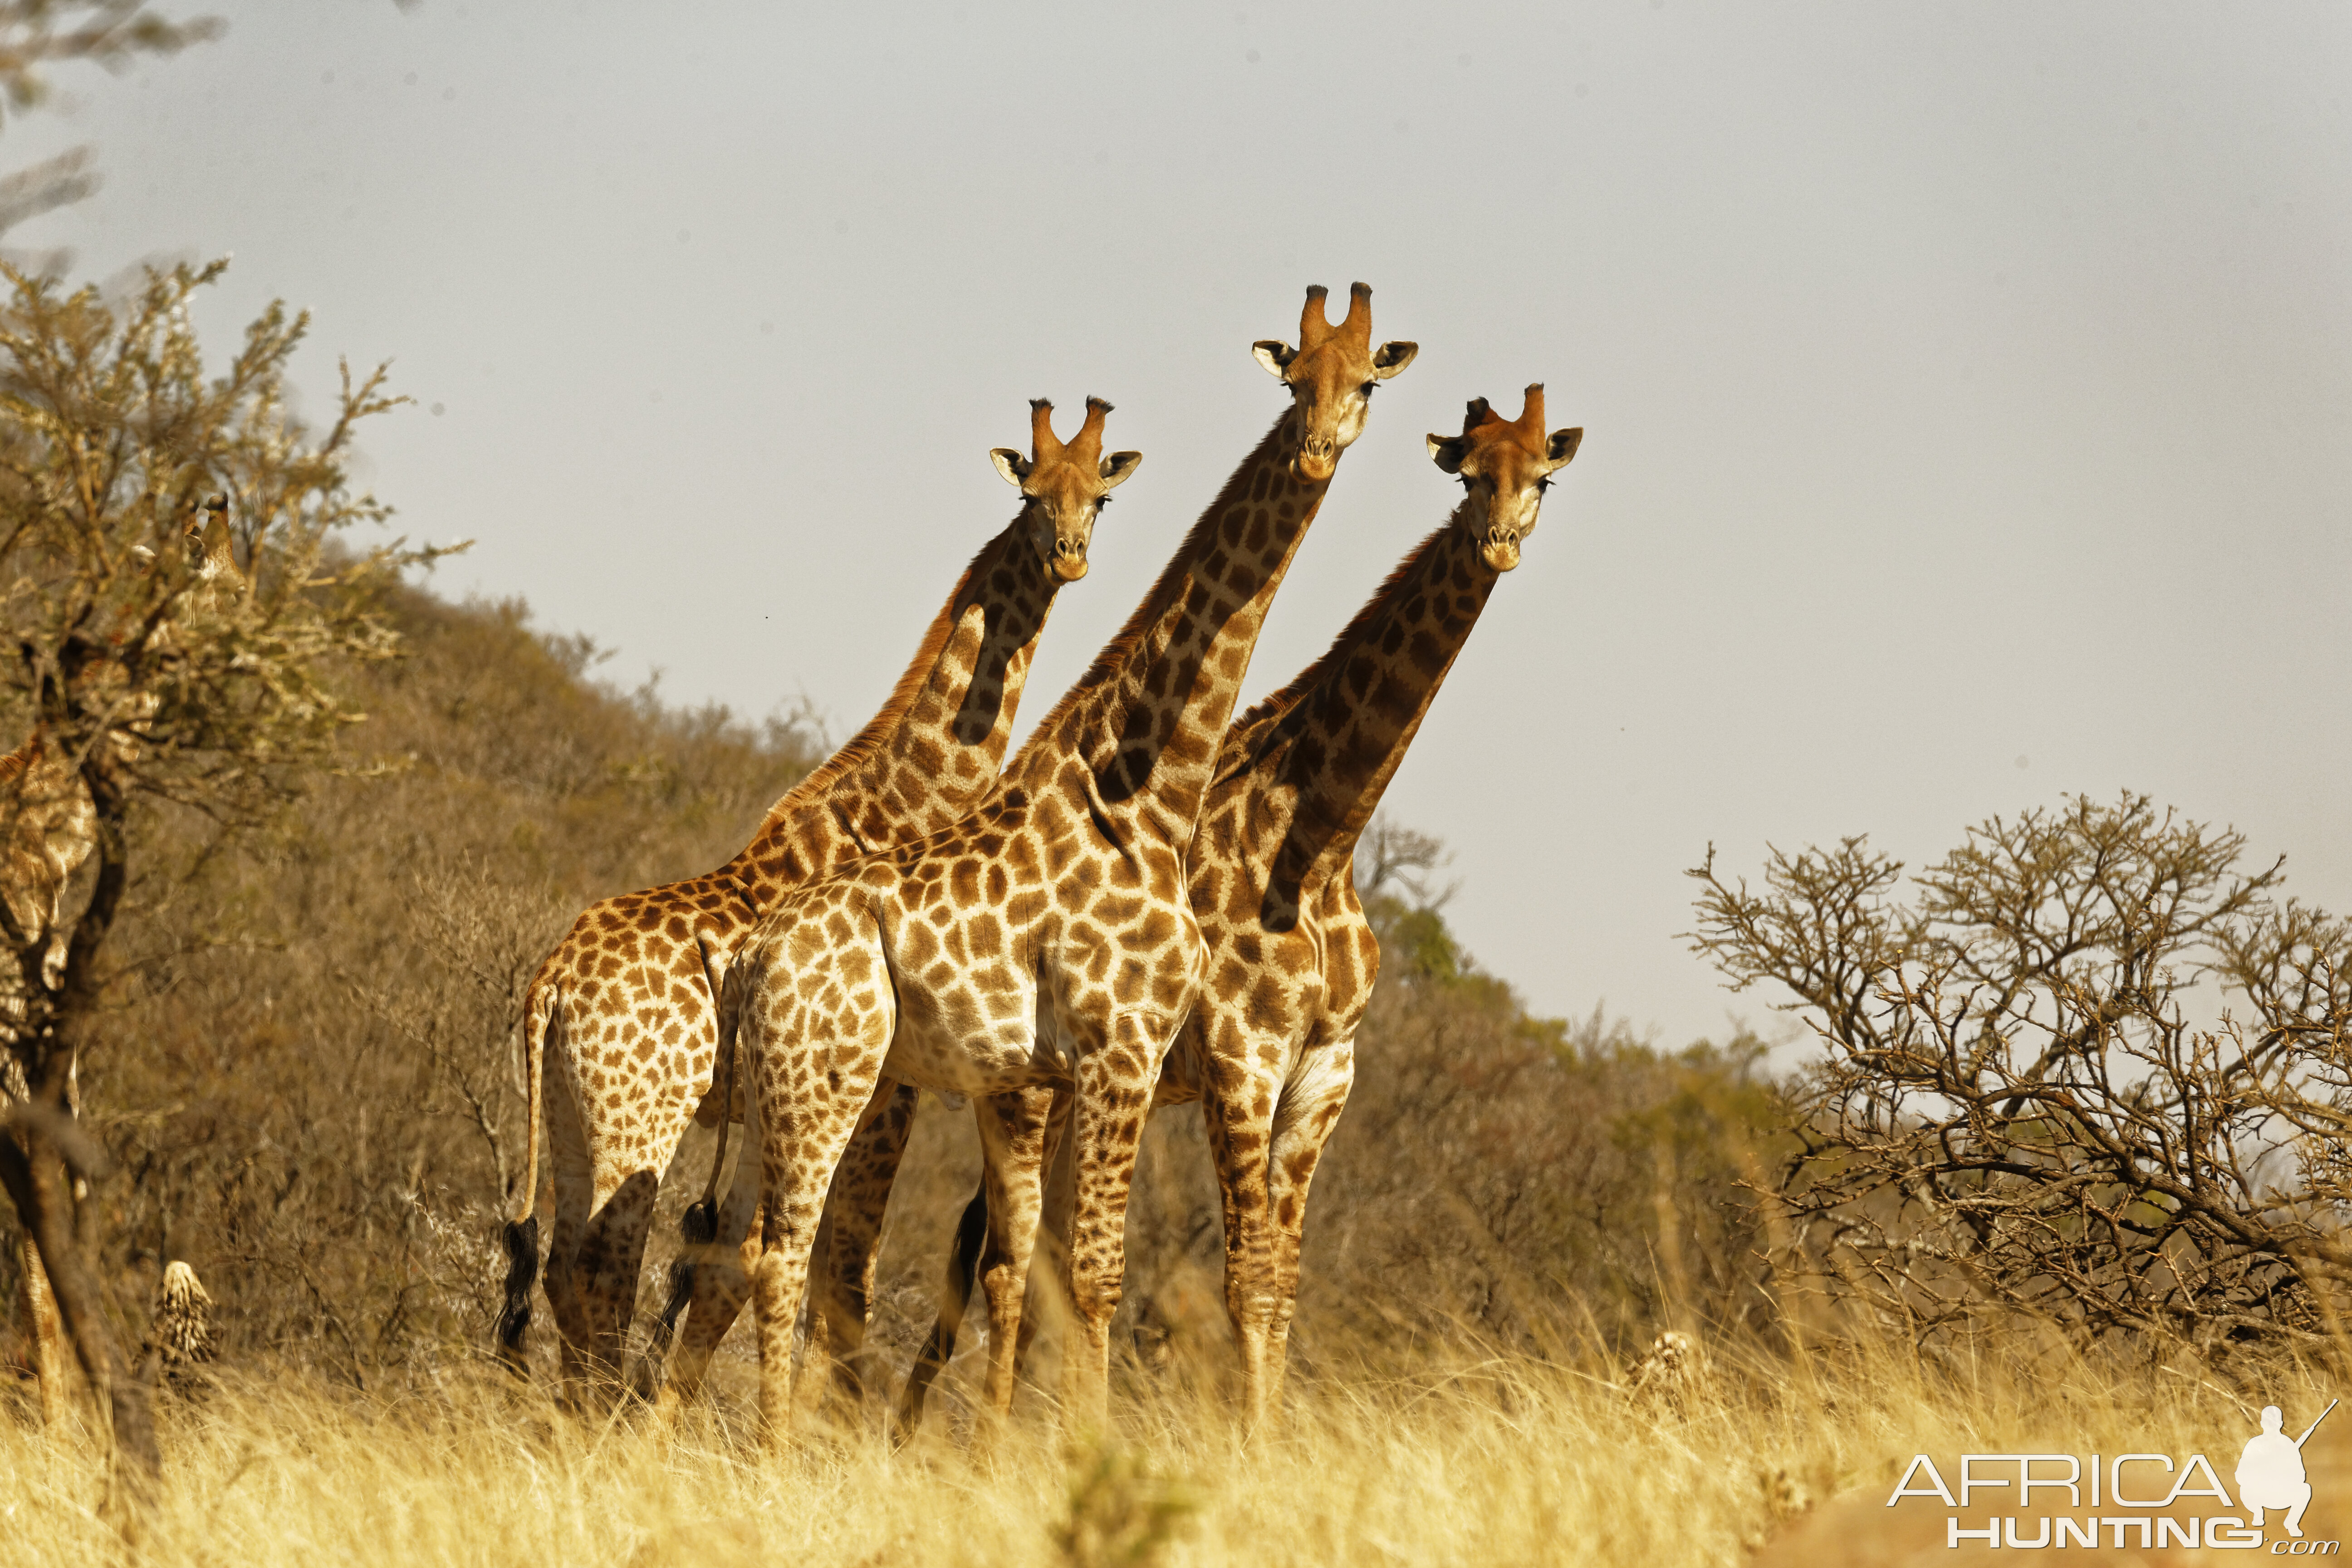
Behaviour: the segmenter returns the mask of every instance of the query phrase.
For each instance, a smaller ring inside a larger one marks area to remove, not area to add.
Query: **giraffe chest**
[[[1378,945],[1349,886],[1330,886],[1307,905],[1294,927],[1271,931],[1254,918],[1234,919],[1223,910],[1219,879],[1196,875],[1193,890],[1207,953],[1203,977],[1195,1003],[1164,1066],[1155,1102],[1183,1103],[1198,1100],[1220,1069],[1243,1067],[1287,1080],[1329,1047],[1351,1041],[1368,1005],[1380,962]]]

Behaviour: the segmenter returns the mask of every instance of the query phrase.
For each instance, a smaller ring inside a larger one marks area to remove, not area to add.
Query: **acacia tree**
[[[106,1040],[106,950],[151,808],[194,813],[220,846],[271,819],[335,753],[336,735],[359,718],[335,679],[339,666],[391,656],[396,637],[373,611],[375,589],[401,569],[436,554],[391,543],[356,552],[337,541],[354,523],[382,524],[390,509],[351,485],[346,465],[357,424],[392,407],[382,367],[355,384],[346,366],[332,424],[312,432],[287,408],[285,370],[309,323],[275,304],[256,321],[220,375],[207,377],[186,307],[225,264],[152,272],[123,299],[0,266],[0,601],[9,640],[0,650],[0,713],[58,766],[87,818],[88,857],[61,906],[41,919],[0,918],[0,977],[11,992],[6,1046],[25,1096],[12,1112],[18,1138],[0,1141],[0,1184],[37,1247],[81,1367],[109,1404],[115,1440],[136,1475],[158,1463],[145,1394],[108,1330],[66,1165],[94,1178],[103,1158],[70,1124],[76,1064],[131,1043]],[[20,787],[0,792],[0,827],[12,846],[36,834],[56,803]],[[208,515],[209,540],[190,524]]]
[[[2181,819],[2128,793],[2112,805],[2075,796],[2062,809],[1990,820],[1904,889],[1901,864],[1853,837],[1830,849],[1769,853],[1760,891],[1717,875],[1710,849],[1692,940],[1738,990],[1766,984],[1811,1026],[1827,1056],[1806,1078],[1782,1192],[1810,1261],[1925,1336],[1989,1302],[2037,1314],[2084,1342],[2131,1331],[2209,1351],[2239,1342],[2341,1342],[2336,1308],[2352,1270],[2345,1223],[2352,1195],[2352,927],[2280,894],[2284,861],[2245,869],[2242,835]]]

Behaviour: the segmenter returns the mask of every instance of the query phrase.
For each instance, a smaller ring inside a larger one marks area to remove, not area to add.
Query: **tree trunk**
[[[70,1082],[98,1008],[97,956],[117,914],[127,880],[126,796],[106,769],[91,762],[81,770],[96,807],[95,881],[90,898],[72,933],[61,986],[53,993],[45,984],[37,954],[21,954],[29,996],[22,1034],[14,1044],[32,1092],[19,1123],[23,1142],[0,1138],[0,1181],[37,1252],[64,1328],[92,1390],[107,1402],[121,1499],[135,1516],[152,1505],[162,1468],[149,1393],[120,1350],[101,1308],[101,1290],[74,1223],[77,1206],[63,1157],[72,1155],[84,1178],[95,1178],[103,1155],[71,1128]]]
[[[148,1389],[135,1381],[99,1307],[99,1286],[73,1237],[68,1184],[62,1163],[38,1128],[26,1127],[23,1149],[11,1140],[0,1139],[0,1181],[37,1250],[59,1313],[89,1386],[105,1397],[126,1500],[138,1509],[151,1503],[160,1472],[160,1458]]]

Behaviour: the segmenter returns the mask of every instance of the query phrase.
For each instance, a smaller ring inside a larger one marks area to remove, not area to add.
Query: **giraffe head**
[[[237,562],[229,516],[229,502],[225,493],[215,493],[191,511],[183,530],[183,543],[199,583],[241,594],[251,585],[249,574]]]
[[[1581,440],[1581,426],[1545,434],[1543,384],[1532,384],[1525,391],[1522,415],[1515,421],[1504,421],[1482,397],[1469,401],[1461,436],[1427,436],[1429,451],[1440,468],[1459,478],[1469,496],[1461,514],[1462,523],[1479,542],[1482,558],[1495,572],[1510,572],[1518,563],[1521,542],[1534,531],[1543,491],[1550,485],[1550,475],[1571,460]]]
[[[1051,426],[1052,404],[1046,399],[1032,399],[1033,452],[1028,458],[1013,448],[992,448],[991,455],[999,471],[1020,489],[1024,500],[1023,517],[1042,565],[1060,582],[1075,582],[1087,574],[1087,551],[1095,521],[1110,490],[1132,475],[1142,456],[1131,450],[1101,455],[1104,418],[1113,406],[1097,397],[1089,397],[1083,426],[1066,445],[1056,437]]]
[[[1360,281],[1352,286],[1349,310],[1340,324],[1329,323],[1324,308],[1328,290],[1320,285],[1309,287],[1301,320],[1298,347],[1270,339],[1254,344],[1255,358],[1291,389],[1299,438],[1291,468],[1297,478],[1318,483],[1330,479],[1339,455],[1362,432],[1373,387],[1404,369],[1417,353],[1416,342],[1390,341],[1374,350],[1370,339],[1370,288]]]

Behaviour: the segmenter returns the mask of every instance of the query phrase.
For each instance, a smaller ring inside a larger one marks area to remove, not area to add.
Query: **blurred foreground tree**
[[[1764,982],[1783,990],[1828,1051],[1800,1095],[1801,1148],[1788,1161],[1783,1192],[1804,1251],[1872,1304],[1924,1337],[1986,1303],[2023,1310],[2057,1325],[2078,1344],[2132,1331],[2208,1352],[2241,1342],[2321,1343],[2340,1337],[2336,1313],[2352,1263],[2344,1226],[2352,1184],[2344,1139],[2352,1122],[2352,928],[2278,894],[2284,861],[2242,870],[2243,836],[2182,819],[2127,793],[2113,805],[2075,796],[2062,809],[1989,820],[1897,898],[1903,867],[1857,838],[1769,859],[1760,893],[1702,866],[1694,944],[1740,990]]]
[[[284,373],[308,322],[273,304],[219,376],[208,380],[188,318],[189,297],[219,276],[223,264],[154,273],[121,300],[0,266],[0,594],[8,641],[0,650],[0,722],[29,739],[0,788],[0,832],[17,887],[34,889],[0,904],[0,983],[16,1138],[0,1141],[0,1184],[34,1243],[82,1369],[110,1405],[113,1435],[134,1476],[158,1463],[145,1395],[110,1331],[89,1260],[97,1219],[65,1177],[96,1178],[104,1160],[71,1123],[79,1059],[100,1044],[108,970],[101,959],[140,847],[141,809],[169,809],[199,822],[212,850],[271,820],[331,756],[336,734],[359,717],[331,679],[339,665],[390,657],[397,640],[375,612],[376,594],[403,567],[433,555],[389,545],[361,555],[333,550],[334,536],[355,522],[382,522],[390,510],[350,488],[345,467],[356,423],[391,407],[381,369],[354,386],[347,367],[333,424],[314,435],[287,411]]]
[[[142,55],[175,53],[187,46],[218,37],[225,26],[218,18],[200,17],[176,22],[161,16],[139,0],[0,0],[0,97],[17,113],[37,106],[48,97],[47,68],[68,61],[89,61],[119,72]],[[88,147],[80,147],[0,178],[0,233],[37,215],[89,195],[98,185]]]

